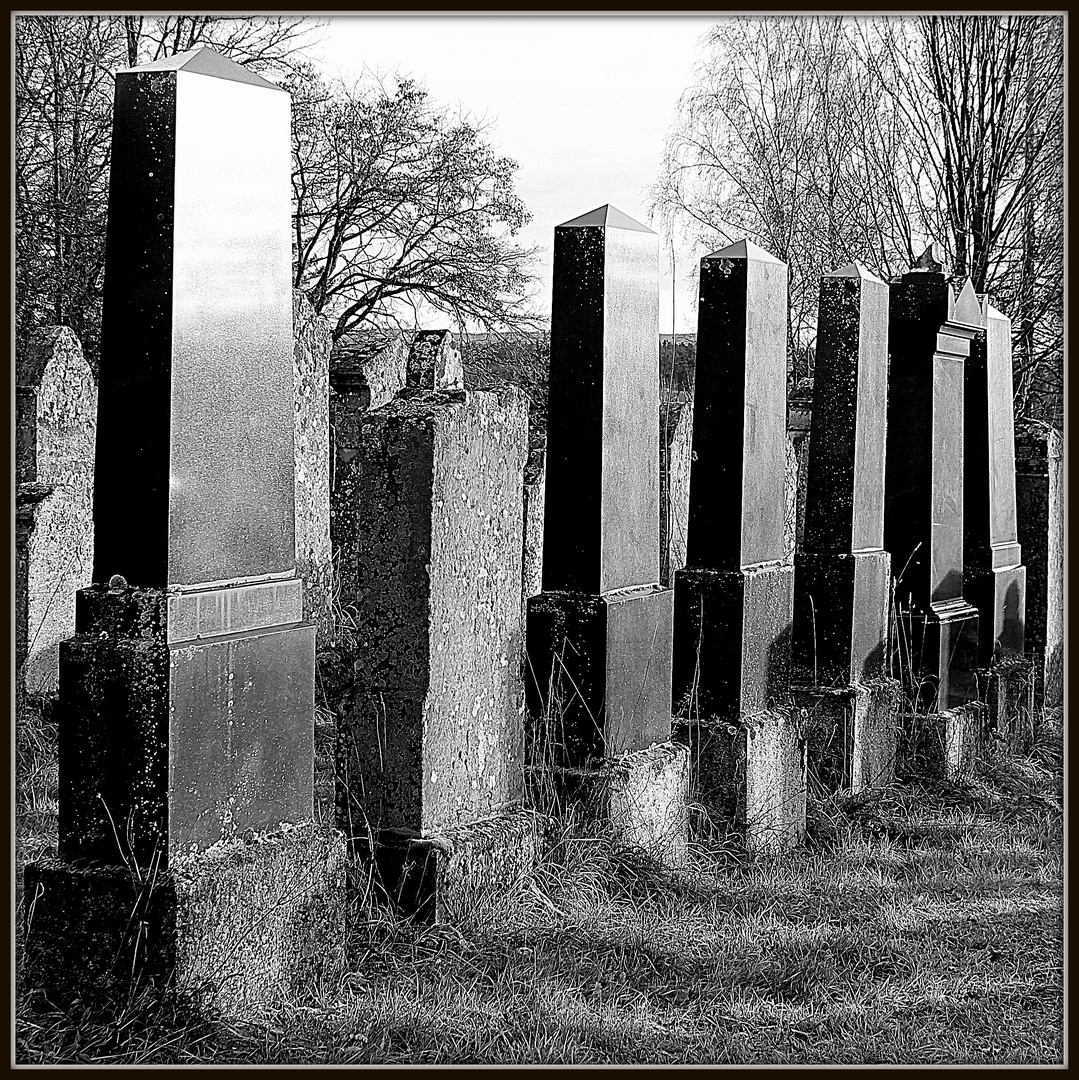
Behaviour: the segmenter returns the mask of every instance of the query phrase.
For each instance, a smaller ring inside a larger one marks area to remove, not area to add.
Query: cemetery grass
[[[62,1010],[19,993],[15,1002],[17,1062],[183,1063],[744,1063],[1049,1063],[1063,1060],[1062,759],[1060,734],[1049,729],[1026,757],[1004,759],[967,782],[909,781],[861,799],[812,797],[805,848],[782,858],[751,858],[720,838],[697,848],[685,870],[667,871],[643,855],[620,851],[604,836],[578,836],[568,821],[548,861],[504,897],[478,897],[453,925],[413,926],[373,908],[352,941],[352,969],[338,985],[317,987],[239,1022],[173,999],[139,995],[114,1010],[96,1012],[77,1003]],[[31,719],[17,738],[19,865],[55,843],[55,730]]]

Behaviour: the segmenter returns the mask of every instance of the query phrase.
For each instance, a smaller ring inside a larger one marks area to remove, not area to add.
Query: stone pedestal
[[[1037,683],[1035,665],[1025,657],[1005,657],[988,668],[978,670],[979,699],[988,709],[989,757],[999,754],[1023,755],[1031,749],[1036,733],[1035,695]]]
[[[898,730],[901,712],[901,687],[897,680],[881,678],[836,688],[794,688],[794,701],[805,713],[809,784],[822,792],[845,790],[856,793],[889,785],[894,778]]]
[[[688,835],[689,751],[685,744],[667,742],[603,761],[588,768],[530,766],[529,779],[535,804],[562,822],[570,806],[577,812],[576,825],[590,835],[598,831],[611,837],[616,843],[643,851],[665,866],[674,867],[685,865]]]
[[[660,583],[668,587],[672,585],[674,574],[685,567],[688,530],[690,477],[692,455],[692,401],[687,395],[667,399],[660,403]]]
[[[784,562],[786,430],[785,363],[786,265],[745,240],[702,260],[693,417],[693,446],[686,569],[675,573],[675,650],[672,704],[676,718],[675,739],[689,742],[696,795],[712,814],[735,814],[751,849],[795,843],[804,830],[805,791],[804,744],[788,706],[794,568]],[[726,748],[716,757],[716,737]]]
[[[154,862],[129,866],[45,857],[26,867],[24,895],[27,930],[23,984],[43,990],[57,1006],[77,995],[88,1001],[118,999],[138,986],[167,984],[198,996],[200,1003],[233,1016],[250,1015],[322,980],[332,983],[341,977],[345,962],[345,842],[340,836],[309,824],[219,843],[204,851],[176,856],[167,871]]]
[[[990,738],[989,711],[981,701],[973,700],[955,708],[929,713],[918,712],[904,716],[897,754],[897,774],[908,776],[956,779],[972,775],[979,761],[985,759]]]

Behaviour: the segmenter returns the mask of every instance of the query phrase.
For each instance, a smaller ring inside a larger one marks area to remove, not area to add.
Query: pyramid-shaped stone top
[[[941,246],[937,241],[933,241],[915,261],[911,268],[911,272],[923,271],[935,273],[946,273],[943,252]]]
[[[835,270],[823,276],[827,278],[857,278],[863,280],[867,280],[883,284],[882,280],[875,275],[859,262],[855,261],[849,265]]]
[[[282,88],[209,48],[201,47],[130,68],[122,69],[118,74],[173,71],[182,71],[261,86],[277,90]]]
[[[708,260],[715,259],[743,259],[753,261],[778,263],[782,261],[748,239],[743,239],[724,248],[703,257]]]
[[[962,325],[978,327],[983,326],[983,319],[981,307],[971,279],[968,277],[955,301],[949,321]]]
[[[621,211],[609,204],[605,204],[592,211],[561,224],[557,228],[595,227],[618,228],[626,230],[653,233],[651,229],[633,219]]]

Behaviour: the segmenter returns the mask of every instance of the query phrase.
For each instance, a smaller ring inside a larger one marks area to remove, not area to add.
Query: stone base
[[[675,715],[688,721],[714,722],[764,712],[788,697],[789,683],[794,567],[776,563],[729,571],[689,568],[675,573],[673,707]]]
[[[372,848],[369,838],[358,840],[355,849],[356,858],[348,873],[352,918],[365,918],[365,902],[370,896],[418,922],[443,922],[456,920],[479,896],[508,889],[536,866],[547,847],[545,818],[527,809],[517,808],[494,817],[425,837],[410,837],[383,831]]]
[[[905,718],[897,762],[897,772],[918,776],[953,779],[973,774],[979,760],[984,758],[989,739],[988,710],[984,704],[974,701],[953,709]]]
[[[806,741],[797,719],[784,710],[772,710],[745,717],[734,723],[674,722],[674,739],[689,746],[691,798],[714,824],[726,819],[736,832],[743,832],[746,849],[752,852],[785,850],[796,846],[804,836],[806,815]]]
[[[902,667],[911,666],[913,682],[920,686],[919,705],[927,713],[956,709],[978,698],[974,673],[976,669],[979,643],[979,612],[962,599],[934,605],[929,614],[900,607],[897,619],[908,628],[910,655],[899,657]]]
[[[688,837],[689,751],[685,745],[668,742],[612,760],[598,762],[587,768],[546,768],[535,766],[529,770],[531,786],[537,803],[546,811],[558,817],[571,805],[580,811],[583,823],[601,823],[622,845],[641,849],[666,866],[680,866],[685,864]]]
[[[900,702],[901,686],[897,680],[883,678],[839,689],[793,688],[795,704],[807,712],[807,754],[809,776],[824,793],[845,790],[853,794],[890,784],[894,779],[897,731],[900,720]]]
[[[979,699],[988,709],[989,756],[996,752],[1022,754],[1029,750],[1033,743],[1035,732],[1035,667],[1027,658],[1008,657],[989,668],[978,670]]]
[[[529,666],[525,690],[533,729],[531,760],[553,763],[561,767],[584,767],[593,759],[610,759],[669,740],[674,592],[652,584],[598,595],[545,591],[527,601],[527,646]]]
[[[317,979],[340,979],[344,963],[346,844],[339,834],[310,824],[244,840],[223,841],[198,854],[173,857],[171,869],[156,874],[153,868],[80,864],[50,855],[26,866],[24,884],[26,931],[22,984],[26,990],[42,990],[57,1004],[76,996],[114,999],[141,985],[170,985],[227,1014],[237,1015],[309,986]]]
[[[963,588],[964,596],[979,612],[979,665],[988,668],[1001,649],[1008,655],[1022,653],[1024,646],[1024,631],[1023,622],[1026,605],[1026,567],[1020,564],[1001,568],[964,567]],[[1018,559],[1018,548],[1014,558]]]

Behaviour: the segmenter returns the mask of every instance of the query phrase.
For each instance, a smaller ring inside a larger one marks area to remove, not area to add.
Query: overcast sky
[[[536,267],[541,282],[536,300],[549,313],[553,227],[607,202],[647,225],[648,188],[656,178],[665,137],[675,117],[676,101],[690,80],[700,38],[715,20],[694,16],[436,16],[392,17],[332,16],[313,55],[320,56],[328,74],[359,75],[365,68],[412,75],[423,81],[434,99],[492,119],[491,141],[503,153],[518,161],[517,190],[534,219],[520,235],[522,242],[544,247]],[[682,279],[692,266],[692,253],[679,254],[676,322],[679,333],[696,329],[690,291]],[[670,248],[663,237],[660,331],[671,332]]]

